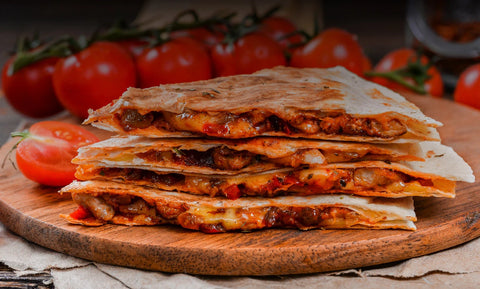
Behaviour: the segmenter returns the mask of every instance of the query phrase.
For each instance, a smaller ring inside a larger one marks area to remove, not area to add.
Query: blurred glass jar
[[[421,48],[433,60],[435,64],[440,70],[447,89],[453,90],[457,79],[460,74],[467,66],[480,61],[480,1],[472,0],[409,0],[407,8],[407,41],[413,48]]]

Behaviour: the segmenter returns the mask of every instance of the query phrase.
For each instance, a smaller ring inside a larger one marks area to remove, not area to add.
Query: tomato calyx
[[[154,30],[150,29],[142,29],[137,25],[135,25],[124,20],[115,21],[111,26],[106,28],[104,32],[97,31],[94,33],[89,41],[91,43],[98,41],[115,41],[135,39],[141,39],[145,38],[147,39],[152,36]]]
[[[240,39],[246,35],[251,33],[257,31],[259,26],[255,24],[250,25],[242,22],[243,23],[235,24],[229,23],[225,26],[227,26],[227,30],[225,34],[224,40],[221,43],[229,46],[233,46],[235,42],[236,42]]]
[[[208,18],[201,19],[196,11],[192,9],[188,9],[181,12],[168,24],[164,27],[159,29],[161,31],[173,31],[190,29],[202,27],[206,28],[213,31],[217,30],[216,25],[220,24],[224,24],[225,22],[230,21],[232,17],[236,15],[236,12],[226,14],[226,15],[215,14]],[[188,16],[192,17],[192,21],[180,21]]]
[[[310,34],[304,30],[300,29],[298,29],[295,31],[286,34],[279,39],[279,41],[287,39],[289,39],[298,35],[302,38],[302,40],[298,42],[288,44],[287,48],[288,48],[287,53],[288,51],[287,57],[291,57],[290,53],[288,50],[292,50],[303,46],[310,42],[312,39],[319,35],[321,31],[319,26],[320,20],[318,16],[315,16],[313,26],[313,32]]]
[[[259,15],[256,9],[255,5],[252,5],[252,12],[244,17],[239,23],[233,23],[230,20],[231,17],[225,19],[222,23],[226,28],[226,30],[220,32],[224,33],[224,38],[222,44],[229,46],[231,46],[240,39],[246,35],[259,30],[260,27],[263,20],[270,17],[280,9],[280,6],[275,6],[268,10],[262,15]]]
[[[17,46],[15,59],[9,69],[8,74],[11,75],[23,68],[41,60],[54,57],[64,58],[77,53],[85,49],[95,42],[104,41],[114,41],[138,38],[149,36],[153,34],[152,30],[142,30],[135,26],[128,24],[124,21],[118,21],[109,28],[103,33],[96,32],[89,38],[82,36],[75,38],[69,35],[66,35],[50,42],[46,43],[39,41],[36,35],[31,41],[27,38],[23,38],[18,41]]]
[[[8,75],[12,75],[21,69],[41,60],[53,57],[57,57],[62,58],[75,53],[83,49],[87,46],[87,41],[82,37],[75,39],[70,36],[65,36],[48,43],[39,44],[33,47],[31,42],[26,38],[20,40],[17,49],[15,59],[9,68]]]
[[[262,22],[264,20],[272,16],[279,11],[281,7],[280,5],[276,5],[271,8],[264,13],[263,15],[259,15],[255,5],[254,6],[254,2],[252,2],[252,12],[249,14],[245,16],[244,21],[245,19],[249,19],[251,20],[255,23],[258,24]]]
[[[88,40],[84,35],[77,38],[67,35],[47,43],[40,42],[36,37],[32,40],[25,38],[20,39],[17,46],[15,59],[7,72],[11,75],[21,69],[41,60],[53,57],[64,58],[77,53],[85,49],[95,42],[104,41],[113,41],[139,38],[149,36],[152,34],[151,30],[142,30],[135,26],[127,24],[125,21],[118,21],[103,33],[95,32]]]
[[[13,138],[15,137],[19,137],[21,138],[14,147],[18,146],[19,143],[25,139],[31,136],[30,132],[27,130],[23,130],[25,131],[17,132],[13,132],[9,135]]]
[[[150,47],[154,47],[165,43],[171,40],[170,33],[183,30],[189,30],[199,28],[204,28],[213,33],[218,32],[225,34],[226,32],[222,29],[219,28],[219,25],[225,25],[230,22],[231,18],[237,14],[235,12],[224,15],[219,14],[215,14],[210,17],[203,19],[201,19],[196,11],[192,9],[188,9],[179,13],[171,22],[160,28],[151,30],[151,34],[153,38],[153,40],[150,45]],[[193,19],[189,21],[184,21],[186,17],[190,17]]]
[[[296,30],[296,31],[284,35],[277,40],[282,41],[287,39],[287,40],[298,35],[302,38],[302,40],[298,42],[293,43],[289,43],[286,50],[285,51],[285,56],[289,62],[292,56],[292,51],[305,45],[310,41],[312,40],[314,36],[310,34],[303,30]]]
[[[387,79],[397,83],[417,93],[422,94],[426,94],[425,84],[432,76],[428,74],[428,70],[433,66],[434,62],[430,59],[425,65],[421,60],[421,52],[417,50],[417,56],[415,60],[410,59],[405,66],[391,71],[380,72],[376,71],[368,71],[364,72],[365,75],[371,77],[379,77]],[[407,79],[411,79],[414,83],[407,81]]]
[[[31,135],[29,131],[27,130],[25,130],[21,132],[13,132],[9,135],[13,138],[18,137],[22,138],[20,140],[16,142],[14,146],[9,150],[2,161],[1,169],[2,167],[2,170],[5,166],[6,161],[9,160],[12,165],[15,169],[17,169],[14,162],[10,158],[13,151],[17,148],[20,143]]]

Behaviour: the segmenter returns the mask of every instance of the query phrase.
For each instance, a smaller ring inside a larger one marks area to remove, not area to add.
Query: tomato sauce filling
[[[243,196],[254,196],[271,197],[281,195],[309,195],[340,192],[372,196],[372,191],[377,191],[379,196],[385,193],[393,195],[404,192],[407,185],[412,184],[423,188],[435,186],[431,180],[414,177],[387,169],[379,168],[333,169],[304,170],[263,174],[246,176],[232,176],[223,178],[218,176],[193,176],[174,173],[163,174],[141,169],[123,168],[99,168],[91,174],[97,178],[119,179],[141,185],[150,186],[165,190],[176,190],[200,195],[221,196],[231,199],[236,199]]]
[[[288,135],[303,134],[313,135],[318,134],[377,137],[382,138],[394,138],[406,133],[407,129],[399,120],[385,116],[378,118],[354,117],[344,113],[329,113],[313,112],[297,113],[294,118],[286,120],[281,118],[274,114],[262,111],[254,110],[245,113],[237,114],[225,112],[203,112],[189,111],[178,114],[167,112],[150,112],[143,115],[134,109],[125,109],[122,113],[116,114],[116,118],[123,130],[127,132],[136,129],[142,129],[154,127],[158,130],[174,132],[183,131],[218,137],[240,138],[251,137],[271,132],[281,132]]]
[[[358,224],[373,224],[376,220],[370,220],[354,211],[337,205],[322,205],[307,207],[286,206],[282,207],[277,206],[257,207],[249,208],[245,207],[217,208],[206,206],[198,206],[194,207],[187,202],[150,202],[136,196],[109,194],[95,195],[80,193],[72,195],[79,208],[85,213],[79,214],[74,212],[69,216],[77,220],[93,218],[103,223],[109,222],[130,225],[155,225],[167,223],[177,224],[188,229],[198,230],[207,233],[217,233],[235,230],[247,230],[278,227],[292,227],[302,229],[306,229],[326,227],[346,227]]]

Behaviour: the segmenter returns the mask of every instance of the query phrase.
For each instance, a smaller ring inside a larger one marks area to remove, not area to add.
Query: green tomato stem
[[[51,57],[65,57],[80,51],[84,48],[84,47],[78,43],[80,42],[69,36],[65,36],[38,49],[30,51],[25,51],[19,50],[14,60],[7,73],[11,75],[17,72],[21,69],[34,63]]]
[[[9,135],[12,137],[21,137],[21,138],[20,142],[21,141],[31,136],[30,132],[27,130],[23,130],[25,131],[17,132],[13,132]]]
[[[11,137],[21,137],[21,139],[17,142],[15,144],[8,152],[2,162],[1,167],[3,169],[8,158],[9,161],[10,160],[11,163],[14,168],[17,169],[14,162],[12,161],[10,157],[12,152],[18,147],[19,143],[23,141],[25,139],[31,136],[31,135],[28,130],[25,130],[21,132],[13,132],[11,133]]]
[[[379,77],[385,78],[389,80],[393,81],[417,93],[422,94],[426,94],[426,90],[423,86],[418,84],[414,85],[406,81],[405,82],[404,76],[402,76],[398,71],[380,72],[370,71],[364,73],[366,76]]]

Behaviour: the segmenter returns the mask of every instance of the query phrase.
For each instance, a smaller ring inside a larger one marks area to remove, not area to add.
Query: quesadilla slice
[[[343,162],[307,167],[274,169],[262,172],[251,172],[236,174],[209,174],[210,170],[198,168],[189,172],[189,167],[183,170],[171,169],[142,162],[134,158],[128,158],[128,161],[114,161],[107,152],[80,164],[76,172],[76,178],[80,180],[110,180],[157,188],[165,190],[171,190],[200,195],[223,196],[232,199],[248,196],[272,197],[279,195],[312,195],[334,193],[344,193],[367,196],[394,197],[416,196],[431,197],[429,196],[454,198],[456,181],[474,182],[474,178],[471,168],[451,148],[435,142],[424,142],[419,144],[420,151],[419,155],[426,161],[397,161],[397,162],[370,160],[354,162]]]
[[[328,164],[372,160],[393,161],[423,161],[422,152],[418,144],[392,144],[388,145],[359,143],[335,142],[312,140],[265,137],[240,140],[201,139],[191,138],[168,138],[156,139],[134,136],[127,137],[113,137],[104,141],[80,148],[78,155],[74,158],[73,163],[78,164],[96,164],[106,166],[154,167],[156,171],[235,175],[242,173],[253,173],[282,168],[314,167]]]
[[[238,75],[188,83],[170,84],[145,89],[129,88],[119,99],[96,111],[91,111],[85,123],[121,134],[141,135],[151,137],[172,137],[205,136],[236,139],[260,136],[279,136],[283,137],[370,142],[414,142],[420,140],[440,140],[436,128],[442,124],[427,117],[414,105],[398,94],[386,88],[363,79],[341,67],[326,69],[277,67],[272,69],[265,69],[249,75]]]
[[[198,196],[182,193],[165,191],[122,183],[95,181],[74,182],[62,189],[60,193],[70,193],[75,203],[79,205],[84,212],[80,218],[79,214],[61,215],[70,223],[96,226],[108,223],[127,225],[155,225],[168,223],[179,225],[184,228],[210,233],[233,231],[247,231],[272,227],[308,229],[318,228],[333,229],[398,229],[415,230],[416,217],[413,208],[412,198],[393,199],[360,197],[347,195],[327,195],[300,197],[290,196],[271,198],[245,198],[234,200]]]

